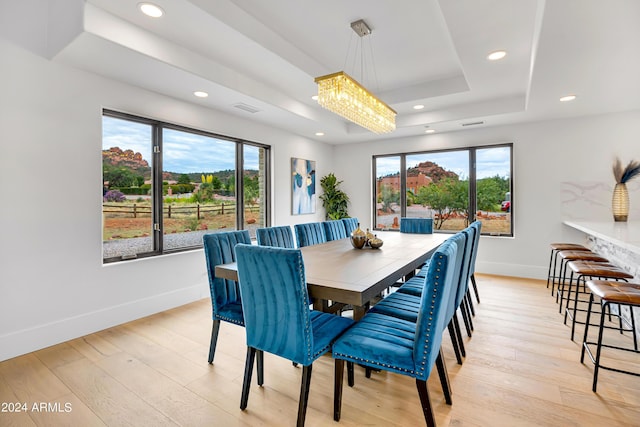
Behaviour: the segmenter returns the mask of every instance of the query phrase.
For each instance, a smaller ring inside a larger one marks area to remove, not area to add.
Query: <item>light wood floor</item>
[[[191,304],[0,363],[0,402],[26,402],[29,410],[25,413],[0,413],[0,426],[99,426],[156,426],[171,425],[194,426],[279,426],[295,424],[301,370],[285,360],[265,354],[265,385],[261,388],[253,384],[247,411],[239,410],[245,352],[244,329],[223,322],[214,365],[206,363],[211,324],[209,300]],[[482,303],[476,306],[475,333],[467,342],[467,358],[461,367],[455,363],[448,336],[443,341],[453,392],[453,406],[445,405],[436,372],[428,385],[440,426],[605,426],[640,425],[640,378],[602,370],[597,395],[591,392],[593,365],[579,363],[580,345],[569,340],[569,328],[564,326],[554,301],[542,281],[478,275]],[[367,380],[361,368],[356,368],[356,385],[351,389],[345,386],[341,422],[332,421],[333,360],[325,355],[314,364],[306,426],[425,425],[413,379],[397,375],[376,372]],[[619,363],[640,371],[640,354],[623,354]],[[33,403],[47,402],[56,412],[33,412]],[[613,334],[618,341],[629,342],[631,338]]]

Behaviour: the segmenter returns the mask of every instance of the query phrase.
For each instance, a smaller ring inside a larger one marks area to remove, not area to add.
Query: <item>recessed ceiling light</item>
[[[206,92],[202,91],[195,91],[193,94],[197,97],[201,98],[205,98],[209,96],[210,95]]]
[[[434,133],[435,133],[435,130],[433,129],[429,129],[425,130],[425,133],[429,134]]]
[[[487,57],[488,60],[494,61],[502,59],[506,56],[507,52],[503,50],[499,50],[497,51],[491,52]]]
[[[315,95],[311,97],[313,99],[311,100],[317,101],[318,99],[318,95]]]
[[[572,101],[576,99],[576,95],[570,94],[572,95],[567,95],[562,97],[559,99],[561,102],[565,102]]]
[[[424,108],[425,106],[421,104],[417,104],[419,105],[415,105],[414,104],[413,109],[417,110],[420,110]]]
[[[324,132],[316,132],[315,135],[318,136],[323,136],[325,135]]]
[[[156,5],[151,3],[139,3],[138,6],[141,11],[141,12],[150,17],[156,18],[161,17],[164,13],[163,9]]]

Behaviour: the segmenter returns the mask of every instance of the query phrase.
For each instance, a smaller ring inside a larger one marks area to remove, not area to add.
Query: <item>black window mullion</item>
[[[154,228],[153,232],[154,248],[157,253],[163,253],[164,247],[164,233],[163,214],[164,206],[162,172],[163,168],[162,164],[162,137],[163,129],[161,125],[155,124],[153,127],[153,161],[152,174],[153,210],[153,218]]]
[[[475,220],[475,214],[477,210],[477,200],[476,169],[476,148],[468,149],[469,163],[469,177],[468,212],[469,224]]]
[[[400,217],[407,217],[406,207],[407,203],[407,187],[406,182],[407,178],[406,163],[406,155],[404,154],[400,156],[400,204],[401,210]]]
[[[239,230],[244,229],[244,153],[244,145],[240,142],[236,142],[236,164],[235,179],[236,183],[235,187],[236,207],[236,229]]]

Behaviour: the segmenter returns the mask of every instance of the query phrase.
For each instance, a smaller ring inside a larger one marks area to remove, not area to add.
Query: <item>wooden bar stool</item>
[[[556,271],[556,265],[559,251],[569,250],[584,251],[590,251],[590,249],[584,246],[579,244],[567,243],[550,243],[551,250],[549,262],[549,267],[547,283],[547,288],[549,288],[550,280],[553,282],[558,277]]]
[[[567,264],[572,261],[589,261],[607,263],[608,259],[598,254],[591,251],[571,250],[566,250],[557,252],[557,256],[560,258],[560,263],[558,281],[558,287],[556,295],[556,302],[560,301],[560,312],[561,312],[563,292],[566,279],[567,269]],[[551,293],[553,296],[555,283],[553,280]]]
[[[585,350],[594,364],[594,374],[592,390],[596,393],[598,374],[600,368],[616,372],[628,374],[636,376],[640,376],[640,372],[632,372],[601,365],[600,360],[602,347],[630,352],[639,353],[638,346],[637,331],[635,331],[634,307],[640,307],[640,285],[631,283],[591,280],[586,283],[591,292],[587,314],[580,362],[584,363]],[[619,327],[604,326],[605,314],[612,304],[617,304],[621,314],[621,306],[629,306],[631,319],[630,329],[622,329],[622,319]],[[602,343],[604,329],[613,329],[632,332],[634,349],[606,344]],[[595,296],[600,298],[601,309],[600,311],[601,315],[597,342],[588,342],[588,329],[590,325],[590,317]],[[594,357],[589,345],[596,345],[596,356]]]
[[[565,309],[564,324],[566,324],[568,315],[572,319],[571,338],[573,342],[575,331],[575,323],[584,324],[576,320],[578,311],[587,311],[583,309],[578,309],[578,302],[588,303],[588,300],[579,300],[580,288],[580,281],[582,280],[584,289],[583,293],[586,293],[586,285],[587,279],[600,279],[620,281],[626,281],[634,277],[616,266],[609,264],[587,261],[572,261],[567,263],[568,267],[571,271],[571,276],[567,293]],[[574,274],[577,275],[575,283],[575,295],[573,301],[573,308],[570,310],[570,305]],[[562,298],[560,304],[562,307]],[[564,298],[564,290],[562,295]]]

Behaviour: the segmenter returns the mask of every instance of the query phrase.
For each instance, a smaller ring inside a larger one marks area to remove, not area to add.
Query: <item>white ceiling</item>
[[[82,19],[77,31],[50,56],[59,61],[176,98],[266,123],[306,137],[336,144],[423,134],[427,126],[439,132],[461,130],[463,123],[484,122],[484,126],[636,109],[640,108],[640,0],[417,0],[391,1],[343,0],[151,0],[166,11],[163,17],[154,19],[141,14],[134,0],[89,0],[68,3]],[[396,131],[383,135],[373,134],[321,108],[311,97],[318,91],[313,78],[345,69],[398,112]],[[373,53],[374,64],[359,68],[362,55],[353,49],[361,39],[350,29],[350,22],[363,18],[374,31],[363,43],[365,56]],[[508,51],[505,60],[488,62],[487,53],[499,49]],[[240,102],[261,110],[253,114],[233,107]],[[559,103],[560,96],[576,93],[576,101]],[[210,96],[204,100],[192,96],[195,90],[207,91]],[[413,110],[414,104],[424,104],[424,110]],[[319,131],[326,133],[322,138],[314,135]]]

